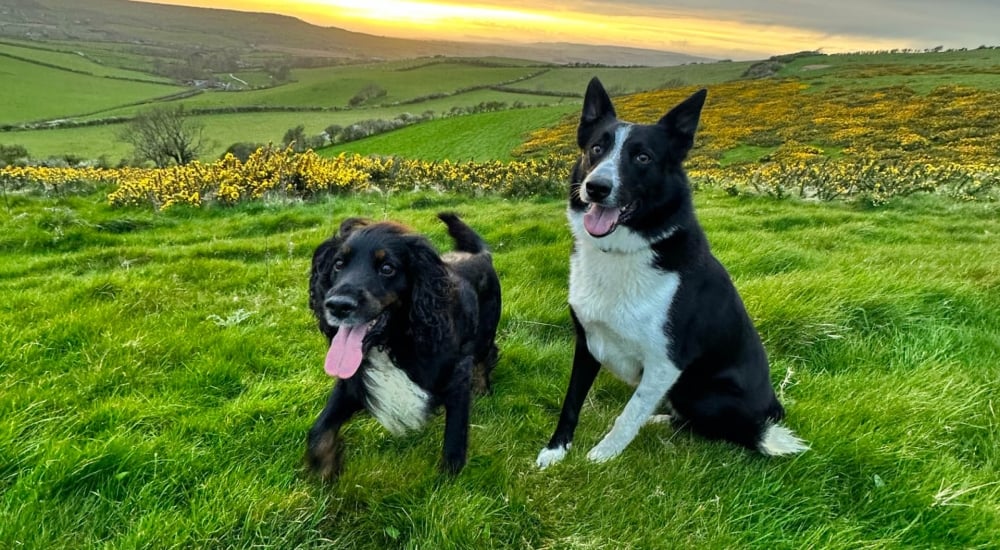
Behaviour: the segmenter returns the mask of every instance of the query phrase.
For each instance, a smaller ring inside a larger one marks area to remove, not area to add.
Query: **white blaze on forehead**
[[[605,154],[601,161],[588,173],[583,182],[582,192],[586,201],[586,183],[593,179],[602,179],[611,182],[612,186],[611,194],[608,202],[613,203],[621,184],[620,169],[622,162],[621,157],[624,145],[633,129],[633,124],[623,123],[616,128],[614,133],[612,150]]]

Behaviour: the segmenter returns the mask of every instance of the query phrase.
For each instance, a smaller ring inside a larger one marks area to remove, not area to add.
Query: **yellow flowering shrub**
[[[877,204],[895,196],[934,190],[966,200],[978,198],[1000,199],[1000,108],[1000,91],[945,85],[923,96],[901,85],[874,91],[834,87],[820,91],[811,90],[801,81],[764,79],[729,82],[711,87],[694,148],[687,167],[696,185],[717,185],[735,192],[761,193],[779,197],[790,195],[824,200],[861,196]],[[620,119],[652,123],[697,89],[692,87],[631,95],[614,99],[616,110]],[[538,130],[515,152],[520,158],[560,155],[569,163],[576,154],[576,120],[571,118],[552,128]],[[765,148],[761,157],[735,164],[724,160],[727,153],[742,146]]]
[[[212,163],[193,162],[189,164],[164,168],[134,168],[112,169],[79,168],[17,167],[0,168],[0,179],[14,187],[34,184],[45,189],[55,189],[68,182],[85,181],[110,183],[114,188],[107,197],[110,203],[117,206],[151,205],[160,210],[176,205],[230,204],[259,199],[271,194],[307,198],[319,193],[359,192],[375,187],[384,191],[407,190],[420,188],[471,194],[495,193],[511,197],[560,194],[566,184],[569,166],[558,160],[529,159],[510,162],[436,162],[342,154],[332,158],[321,157],[311,150],[297,154],[288,149],[265,147],[256,151],[244,163],[230,154]]]

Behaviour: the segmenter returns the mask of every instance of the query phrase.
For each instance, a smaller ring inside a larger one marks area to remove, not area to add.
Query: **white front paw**
[[[588,452],[587,457],[590,461],[600,463],[605,462],[619,455],[624,450],[621,447],[608,443],[607,440],[603,440]]]
[[[536,464],[540,469],[544,469],[551,465],[559,462],[564,458],[570,445],[560,446],[554,448],[543,448],[536,459]]]

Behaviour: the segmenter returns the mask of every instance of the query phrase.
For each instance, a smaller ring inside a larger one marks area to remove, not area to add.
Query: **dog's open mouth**
[[[622,207],[610,207],[601,205],[596,203],[592,203],[584,215],[583,221],[585,230],[592,236],[598,238],[606,236],[613,232],[619,224],[627,220],[635,209],[635,201]]]
[[[379,323],[383,316],[380,315],[373,320],[362,324],[339,327],[337,332],[331,342],[330,348],[325,359],[324,368],[328,375],[342,379],[346,379],[352,377],[360,367],[364,356],[365,340],[371,330]]]

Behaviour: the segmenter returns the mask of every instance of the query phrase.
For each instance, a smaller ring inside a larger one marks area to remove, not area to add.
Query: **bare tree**
[[[207,145],[203,135],[203,125],[188,117],[182,104],[175,107],[159,107],[141,112],[119,134],[119,140],[133,144],[135,158],[139,160],[150,160],[160,167],[172,164],[186,164],[196,159]]]

